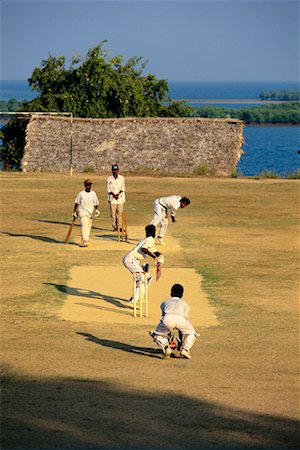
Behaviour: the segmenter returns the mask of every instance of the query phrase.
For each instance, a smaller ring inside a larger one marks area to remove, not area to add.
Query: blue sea
[[[253,176],[258,175],[265,171],[274,171],[283,177],[300,169],[300,132],[300,126],[245,126],[244,133],[245,142],[243,148],[244,153],[237,167],[240,174],[246,176]],[[213,102],[214,105],[232,108],[251,107],[259,106],[259,95],[262,91],[267,90],[300,89],[300,82],[227,82],[169,81],[169,95],[172,100],[187,100],[190,105],[197,107]],[[31,100],[37,95],[30,88],[26,80],[5,80],[0,82],[0,100],[8,100],[13,97],[19,100]],[[234,103],[223,103],[224,99],[236,101]],[[247,103],[239,102],[246,99]]]

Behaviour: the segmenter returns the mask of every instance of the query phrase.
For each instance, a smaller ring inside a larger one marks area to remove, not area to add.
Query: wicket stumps
[[[118,215],[118,242],[122,241],[123,242],[128,242],[128,235],[127,231],[128,223],[128,216],[126,211],[123,211],[120,218]]]
[[[143,317],[143,303],[145,306],[145,317],[149,317],[149,308],[148,285],[148,274],[145,272],[134,272],[133,275],[133,316],[137,318],[137,310],[139,307],[139,317]],[[139,298],[137,298],[137,284],[139,281]]]

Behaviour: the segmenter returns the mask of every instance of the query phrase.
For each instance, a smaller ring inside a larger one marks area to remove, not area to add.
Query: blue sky
[[[76,54],[85,55],[88,50],[104,40],[108,41],[105,47],[111,56],[121,54],[127,59],[136,55],[148,61],[145,72],[153,73],[156,77],[171,80],[228,81],[297,81],[299,77],[299,0],[141,0],[137,1],[119,0],[85,0],[1,0],[1,58],[0,75],[1,79],[27,79],[40,64],[50,53],[54,56],[64,55],[68,61]]]

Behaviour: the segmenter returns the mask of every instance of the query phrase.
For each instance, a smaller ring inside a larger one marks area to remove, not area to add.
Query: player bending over
[[[160,322],[154,331],[150,331],[149,333],[152,337],[154,341],[162,350],[165,358],[169,358],[172,353],[169,343],[169,335],[174,329],[178,330],[181,337],[181,342],[180,355],[185,358],[191,359],[190,351],[196,339],[197,334],[194,328],[188,318],[190,307],[182,298],[184,289],[182,285],[178,284],[174,284],[171,289],[171,298],[166,300],[160,305],[162,312],[162,316]]]
[[[167,230],[168,224],[168,210],[170,210],[171,215],[172,223],[176,222],[175,216],[178,209],[187,207],[191,203],[189,198],[183,197],[179,196],[181,195],[171,195],[173,196],[162,197],[155,200],[153,204],[153,208],[154,216],[151,222],[154,226],[159,227],[158,235],[156,241],[156,243],[160,245],[165,245],[163,240]]]

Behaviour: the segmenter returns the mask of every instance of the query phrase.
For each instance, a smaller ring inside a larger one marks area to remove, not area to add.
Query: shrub
[[[85,173],[93,173],[94,171],[94,167],[92,165],[89,165],[85,166],[85,167],[83,171]]]
[[[287,174],[286,178],[289,179],[300,179],[300,169],[299,169],[294,172],[290,174]]]
[[[277,172],[269,170],[264,170],[261,174],[262,177],[267,178],[271,178],[276,179],[280,178],[280,177]]]
[[[215,169],[210,167],[205,164],[197,166],[196,166],[193,171],[194,174],[197,175],[203,176],[206,175],[214,176],[216,174],[216,170]]]

